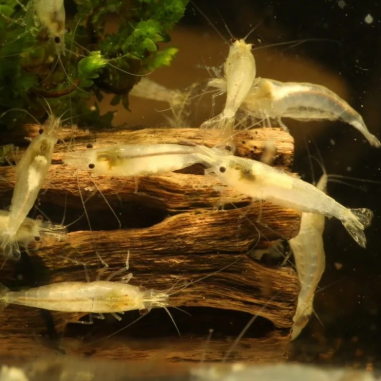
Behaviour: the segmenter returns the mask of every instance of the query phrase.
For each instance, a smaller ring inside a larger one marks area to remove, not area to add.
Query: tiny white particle
[[[349,172],[351,172],[352,168],[349,166],[345,169]]]
[[[334,139],[330,139],[330,144],[333,146],[336,144]]]
[[[373,16],[369,14],[365,17],[365,22],[368,24],[372,24],[374,20]]]
[[[340,0],[339,2],[338,0],[338,6],[343,9],[346,5],[346,4],[344,0]]]

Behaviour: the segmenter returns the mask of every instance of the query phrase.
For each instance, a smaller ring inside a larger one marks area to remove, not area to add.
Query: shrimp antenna
[[[309,145],[307,140],[306,135],[304,135],[305,145],[307,150],[308,156],[309,165],[312,179],[312,184],[316,185],[315,171],[314,171],[312,163],[311,156],[309,148]]]
[[[212,273],[200,278],[195,280],[196,281],[191,281],[187,284],[176,291],[168,295],[172,296],[178,293],[184,289],[192,285],[221,272],[228,268],[232,266],[241,260],[242,260],[243,257],[239,257],[238,259],[218,270]],[[174,288],[172,287],[169,291]]]
[[[279,291],[274,295],[270,298],[270,299],[260,310],[258,314],[252,316],[252,317],[243,329],[234,342],[227,352],[222,361],[224,363],[226,362],[233,351],[252,324],[253,324],[258,317],[260,313],[264,311],[267,307],[280,293],[280,291]]]
[[[208,23],[216,32],[223,40],[227,45],[228,43],[228,42],[221,32],[218,29],[211,21],[206,15],[194,2],[195,1],[191,1],[192,4],[197,10],[206,20]],[[231,35],[230,31],[229,32]]]
[[[217,9],[217,14],[218,14],[222,22],[229,34],[232,39],[234,39],[235,38],[225,21],[222,16],[220,12]]]
[[[323,328],[324,328],[324,325],[322,321],[314,309],[312,309],[312,311],[314,315],[317,319]]]
[[[245,42],[247,38],[262,24],[263,20],[262,20],[258,22],[255,27],[250,30],[247,35],[243,38]]]
[[[37,124],[41,126],[40,122],[29,112],[27,110],[19,108],[12,108],[4,112],[0,115],[0,119],[6,114],[12,111],[17,111],[24,112],[30,116]]]
[[[320,38],[317,38],[313,39],[309,39],[295,40],[284,42],[270,44],[263,46],[256,47],[252,50],[258,50],[280,46],[289,45],[293,45],[289,48],[291,48],[295,47],[306,42],[329,42],[337,44],[341,47],[341,43],[338,40]]]
[[[181,337],[181,334],[177,326],[173,317],[167,307],[163,306],[165,307],[163,307],[169,316],[173,323],[179,336]]]
[[[211,340],[212,334],[213,336],[214,329],[209,329],[209,333],[208,334],[206,343],[204,351],[201,358],[200,363],[203,364],[205,362],[206,358],[206,354],[209,348],[209,345]]]
[[[120,220],[113,209],[108,201],[101,190],[100,190],[98,186],[93,179],[89,173],[89,176],[91,180],[99,192],[109,208],[116,219],[118,223],[119,229],[121,229],[121,224]]]
[[[97,249],[95,241],[94,236],[93,230],[92,230],[89,216],[85,204],[80,186],[78,175],[78,171],[76,174],[78,189],[81,201],[83,205],[86,217],[91,233],[91,235],[93,239],[93,243],[96,255],[97,255],[99,261],[106,267],[108,267],[108,265],[103,259],[98,252]]]

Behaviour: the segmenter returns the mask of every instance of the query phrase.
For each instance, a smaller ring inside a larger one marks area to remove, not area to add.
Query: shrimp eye
[[[38,129],[40,130],[38,131],[40,135],[43,134],[44,130],[41,128],[42,129]]]
[[[91,165],[90,163],[88,167],[91,169],[94,169],[95,167],[95,165],[91,163]]]
[[[40,237],[39,236],[35,236],[34,239],[37,243],[38,242],[40,241]]]
[[[61,41],[60,37],[56,36],[54,39],[54,42],[57,44],[59,44]]]
[[[41,221],[42,221],[44,217],[40,214],[41,215],[37,215],[36,220]]]
[[[222,166],[219,168],[219,170],[221,173],[225,173],[226,171],[226,167]]]
[[[254,50],[256,47],[256,45],[252,43],[251,45],[251,49]]]
[[[91,143],[90,143],[88,143],[86,147],[89,149],[94,147],[93,146]]]
[[[230,41],[232,44],[236,42],[238,40],[236,38],[232,38]]]

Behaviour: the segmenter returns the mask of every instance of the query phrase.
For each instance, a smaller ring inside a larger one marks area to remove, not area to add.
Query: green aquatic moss
[[[170,32],[183,15],[189,0],[76,0],[65,2],[66,16],[65,53],[57,56],[55,42],[49,39],[47,30],[40,25],[33,8],[33,0],[0,0],[0,128],[12,128],[31,120],[28,115],[20,111],[8,111],[12,109],[25,109],[41,122],[46,116],[46,104],[42,98],[47,100],[55,114],[59,115],[71,108],[70,115],[77,116],[79,124],[93,124],[102,125],[110,122],[113,113],[100,117],[98,104],[103,98],[104,93],[114,94],[112,106],[120,102],[128,109],[128,92],[142,76],[162,67],[170,65],[177,52],[177,48],[165,45],[170,42]]]

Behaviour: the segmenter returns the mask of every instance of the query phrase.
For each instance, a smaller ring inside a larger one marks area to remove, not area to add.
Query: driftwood
[[[252,314],[259,315],[258,322],[236,348],[232,357],[236,360],[277,361],[283,358],[287,348],[298,289],[297,278],[291,269],[259,264],[245,255],[248,251],[257,247],[265,247],[278,239],[290,239],[299,232],[300,213],[265,202],[251,203],[249,198],[222,186],[212,177],[202,176],[202,169],[197,167],[178,173],[156,176],[142,176],[137,179],[138,189],[136,193],[136,179],[100,176],[94,177],[85,172],[74,173],[76,169],[60,164],[67,145],[60,144],[54,156],[54,161],[40,197],[41,206],[47,215],[52,207],[68,205],[67,215],[82,214],[81,194],[85,200],[94,231],[90,232],[85,217],[75,225],[64,241],[41,240],[37,249],[17,264],[8,262],[0,274],[1,281],[9,285],[14,285],[15,274],[21,274],[24,264],[28,270],[25,277],[33,270],[36,275],[29,280],[29,287],[63,281],[85,281],[85,274],[81,263],[86,263],[92,281],[100,274],[106,276],[122,267],[128,250],[130,250],[130,270],[134,276],[130,284],[151,288],[178,291],[170,297],[171,306],[185,308],[192,313],[192,317],[176,312],[172,312],[183,336],[179,338],[165,311],[154,311],[123,332],[109,339],[90,344],[96,339],[106,336],[137,318],[137,313],[126,313],[122,324],[96,324],[91,328],[69,324],[60,346],[69,354],[133,360],[159,358],[164,361],[198,361],[204,353],[207,360],[219,361]],[[61,336],[67,322],[87,318],[80,314],[73,315],[58,313],[47,314],[32,308],[10,306],[2,312],[0,331],[0,356],[36,357],[59,352],[50,339],[55,331]],[[218,140],[213,134],[206,138],[205,133],[195,129],[147,129],[134,131],[100,132],[95,135],[77,130],[76,145],[83,150],[91,141],[94,148],[113,143],[171,143],[215,145]],[[267,139],[275,140],[277,148],[276,164],[285,168],[291,166],[293,151],[292,137],[277,128],[239,132],[235,138],[238,153],[243,156],[259,158]],[[9,201],[15,181],[14,167],[0,167],[0,198]],[[100,190],[119,217],[122,228],[117,230],[116,218],[111,224],[105,214],[108,206],[99,195]],[[205,341],[209,328],[220,328],[205,352]],[[107,275],[103,274],[97,255],[109,264]],[[145,222],[141,228],[141,217],[136,211],[144,205]],[[31,136],[36,133],[37,127],[33,126],[28,129]],[[82,341],[77,339],[78,335],[91,335]],[[70,136],[72,130],[63,130],[61,134]],[[225,210],[215,210],[219,205],[225,205]],[[133,213],[125,211],[126,202],[129,209]]]

